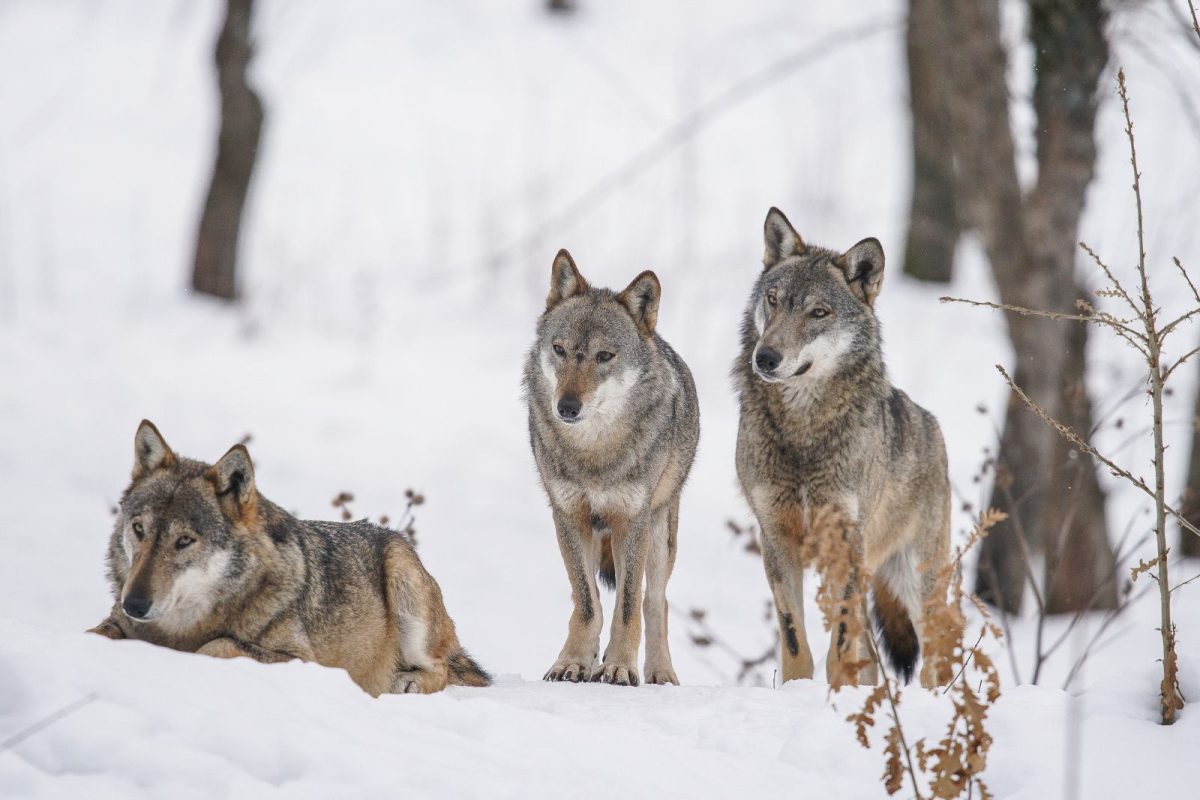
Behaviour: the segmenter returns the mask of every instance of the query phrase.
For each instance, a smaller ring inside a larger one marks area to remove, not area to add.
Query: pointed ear
[[[763,261],[765,269],[769,269],[789,256],[806,251],[807,246],[783,213],[773,206],[768,212],[764,225],[765,251]]]
[[[618,299],[627,309],[643,335],[648,337],[653,333],[656,323],[661,290],[660,282],[654,272],[648,270],[641,273],[618,295]]]
[[[590,288],[576,266],[569,252],[565,249],[561,249],[554,260],[552,267],[551,284],[546,303],[546,311],[550,310],[568,298],[586,293]]]
[[[839,257],[837,262],[843,271],[852,292],[869,306],[873,308],[873,303],[881,288],[884,274],[884,253],[880,242],[874,238],[866,238],[856,244]]]
[[[160,468],[171,468],[177,463],[177,458],[154,424],[147,420],[142,420],[135,435],[134,451],[135,459],[132,474],[133,479],[136,480]]]
[[[257,497],[253,466],[248,452],[244,445],[239,444],[234,446],[214,465],[205,471],[205,476],[213,485],[220,501],[223,510],[232,519],[243,519],[251,515],[255,508]]]

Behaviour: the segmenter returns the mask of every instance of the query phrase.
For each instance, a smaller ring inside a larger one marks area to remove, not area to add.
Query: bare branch
[[[1200,346],[1199,346],[1187,352],[1173,363],[1163,374],[1162,381],[1165,384],[1176,369],[1184,364],[1189,359],[1198,352],[1200,352]]]
[[[1128,338],[1136,339],[1142,345],[1136,345],[1139,351],[1145,353],[1143,345],[1148,344],[1143,334],[1129,327],[1116,318],[1106,314],[1085,315],[1071,314],[1022,307],[1003,303],[999,304],[953,297],[943,296],[938,299],[943,303],[959,303],[1005,311],[1025,316],[1107,325],[1116,332],[1127,334]]]
[[[1143,313],[1143,309],[1139,308],[1108,266],[1092,248],[1081,240],[1078,244],[1080,248],[1084,250],[1101,269],[1109,280],[1113,288],[1125,301],[1133,311],[1140,318]]]
[[[1178,257],[1174,257],[1173,261],[1191,290],[1194,298],[1197,303],[1200,304],[1200,293],[1188,274]]]
[[[1062,436],[1084,452],[1102,463],[1117,477],[1122,477],[1151,497],[1155,497],[1155,493],[1142,478],[1136,476],[1101,454],[1092,446],[1083,440],[1070,428],[1051,416],[1026,394],[1001,365],[997,364],[996,367],[1011,388],[1031,410],[1050,425]],[[1175,517],[1182,527],[1199,536],[1200,530],[1190,522],[1179,511],[1168,505],[1164,505],[1165,511]]]

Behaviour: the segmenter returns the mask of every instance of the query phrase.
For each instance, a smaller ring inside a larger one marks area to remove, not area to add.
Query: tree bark
[[[951,281],[954,252],[961,230],[956,209],[953,150],[947,130],[949,124],[944,82],[937,59],[939,17],[938,0],[910,0],[906,40],[912,125],[913,185],[903,266],[904,273],[921,280],[944,283]]]
[[[997,0],[939,0],[942,37],[939,53],[948,87],[948,117],[956,164],[956,190],[963,221],[980,233],[1004,304],[1073,313],[1075,301],[1083,295],[1074,278],[1079,222],[1095,162],[1095,86],[1108,58],[1100,0],[1030,0],[1030,34],[1037,55],[1034,107],[1037,114],[1038,180],[1029,195],[1024,197],[1017,177],[1008,109],[1007,63],[1000,34]],[[1103,496],[1093,465],[1069,449],[1052,428],[1011,395],[997,458],[997,480],[990,503],[1011,515],[983,541],[975,591],[987,601],[1012,613],[1020,611],[1028,567],[1020,535],[1028,536],[1027,549],[1046,548],[1046,610],[1052,612],[1113,606],[1116,596]],[[1016,358],[1013,377],[1044,410],[1082,433],[1091,432],[1091,408],[1084,385],[1087,330],[1072,323],[1009,314],[1005,319]]]
[[[1200,386],[1197,386],[1194,411],[1192,417],[1192,441],[1186,487],[1180,512],[1192,524],[1200,528]],[[1180,554],[1184,556],[1193,557],[1200,557],[1200,536],[1181,528]]]
[[[237,298],[237,249],[243,211],[256,159],[263,118],[262,103],[245,78],[252,55],[251,38],[252,0],[227,0],[225,20],[216,44],[215,57],[221,101],[221,120],[215,166],[199,228],[191,284],[196,291],[229,300]]]

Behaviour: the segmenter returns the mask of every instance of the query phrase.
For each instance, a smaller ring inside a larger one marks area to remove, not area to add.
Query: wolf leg
[[[678,494],[670,503],[655,514],[650,533],[649,551],[646,563],[646,592],[643,608],[646,636],[646,653],[644,669],[645,683],[650,684],[680,684],[674,671],[668,645],[668,607],[665,595],[666,585],[673,569],[676,552],[679,500]]]
[[[622,685],[639,685],[637,657],[641,639],[641,623],[642,585],[645,578],[650,534],[650,514],[645,510],[632,518],[616,519],[612,525],[612,547],[616,569],[617,595],[610,639],[601,665],[592,676],[591,680]]]
[[[572,516],[554,508],[554,519],[558,542],[571,586],[573,607],[569,622],[567,639],[556,661],[544,676],[544,680],[577,682],[589,680],[598,654],[600,634],[603,626],[603,614],[596,582],[596,571],[599,561],[601,539],[591,534],[590,509],[581,508]]]
[[[294,656],[269,650],[250,643],[238,641],[230,637],[221,637],[210,641],[198,649],[197,653],[218,658],[224,658],[247,657],[263,663],[278,663],[293,660]]]
[[[444,605],[440,589],[409,546],[394,541],[389,545],[385,558],[388,605],[398,627],[400,636],[397,674],[392,678],[390,691],[394,693],[435,693],[445,688],[449,681],[449,654],[459,647],[453,626]]]
[[[780,638],[783,681],[813,678],[814,665],[806,634],[803,595],[803,561],[796,545],[767,524],[763,523],[762,545],[764,566],[775,604]]]
[[[96,626],[84,632],[98,634],[114,640],[127,638],[125,633],[114,620],[111,616]]]
[[[870,619],[861,619],[862,631],[853,641],[847,641],[846,622],[838,622],[831,630],[830,643],[826,661],[826,677],[830,686],[836,687],[849,684],[862,685],[875,685],[878,680],[877,669],[869,651]],[[842,595],[846,602],[839,610],[845,617],[861,615],[862,600],[855,588],[853,578],[851,583],[844,588]]]

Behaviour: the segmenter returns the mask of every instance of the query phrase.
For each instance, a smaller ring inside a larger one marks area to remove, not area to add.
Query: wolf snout
[[[122,603],[122,608],[126,615],[133,619],[145,619],[149,612],[152,604],[150,598],[140,595],[133,595],[131,594],[124,599]]]
[[[578,421],[582,407],[582,403],[579,398],[569,395],[560,399],[557,404],[557,412],[560,418],[565,422],[572,423]]]
[[[760,347],[755,354],[754,360],[755,364],[759,371],[769,374],[774,372],[779,366],[782,361],[782,356],[776,349],[769,347]]]

